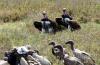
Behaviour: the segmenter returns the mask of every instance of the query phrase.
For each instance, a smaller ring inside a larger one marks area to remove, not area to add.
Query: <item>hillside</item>
[[[0,57],[2,60],[4,52],[10,49],[15,46],[19,46],[23,45],[28,44],[32,45],[32,47],[38,49],[40,52],[40,54],[45,56],[52,62],[56,65],[60,65],[63,63],[59,62],[59,64],[58,64],[58,60],[51,54],[51,48],[48,44],[49,42],[53,40],[59,43],[60,44],[64,45],[65,48],[66,46],[66,51],[71,52],[68,50],[70,50],[69,46],[65,45],[64,43],[70,39],[74,40],[76,44],[75,43],[75,47],[81,49],[79,50],[84,50],[92,55],[92,56],[95,60],[97,65],[99,65],[100,63],[100,23],[100,12],[99,14],[100,8],[100,2],[98,2],[95,0],[76,0],[74,4],[75,5],[76,5],[76,8],[73,7],[72,1],[68,0],[64,0],[60,2],[56,0],[20,0],[9,0],[11,1],[5,0],[0,0],[0,54],[1,52]],[[48,12],[48,17],[49,15],[50,19],[54,20],[54,18],[59,17],[60,17],[61,13],[61,9],[64,7],[66,7],[67,8],[69,12],[71,12],[73,17],[78,20],[77,22],[81,25],[82,29],[77,31],[71,32],[68,30],[64,30],[60,32],[57,32],[55,35],[47,34],[40,33],[39,31],[35,29],[33,25],[33,21],[38,20],[40,20],[42,15],[41,14],[42,11],[45,10]],[[77,3],[77,5],[75,4]],[[72,56],[72,53],[71,54]]]

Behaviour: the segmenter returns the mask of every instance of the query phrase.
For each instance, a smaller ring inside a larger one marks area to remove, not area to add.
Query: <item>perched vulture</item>
[[[55,31],[55,23],[53,23],[53,21],[48,18],[47,13],[48,12],[44,11],[42,12],[43,18],[41,19],[42,27],[42,32],[49,33],[54,33]]]
[[[80,51],[79,49],[75,49],[74,46],[74,42],[71,40],[70,40],[64,44],[70,44],[71,45],[71,49],[75,57],[76,57],[81,60],[82,63],[83,61],[84,65],[95,65],[95,61],[93,59],[90,55],[90,54],[84,51]]]

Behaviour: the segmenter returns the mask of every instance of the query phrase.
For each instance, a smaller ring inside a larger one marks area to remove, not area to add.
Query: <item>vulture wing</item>
[[[95,64],[95,60],[87,53],[83,51],[82,54],[82,55],[88,59],[89,59],[90,62],[94,64]]]
[[[64,22],[63,22],[62,18],[56,18],[55,20],[58,25],[58,27],[57,27],[59,31],[61,31],[65,29],[64,27],[68,28],[68,24],[67,24]]]
[[[62,25],[63,23],[62,22],[62,18],[56,18],[56,21],[58,25]]]
[[[56,18],[56,21],[58,25],[61,25],[65,27],[68,27],[68,24],[64,23],[66,22],[63,22],[62,18]]]
[[[70,20],[69,25],[75,30],[81,29],[81,27],[77,22],[71,21]]]
[[[84,64],[89,65],[95,65],[95,61],[93,59],[90,55],[90,54],[83,51],[81,51],[77,49],[75,49],[74,53],[75,57],[79,58]]]
[[[40,22],[34,21],[34,24],[35,28],[39,30],[40,31],[42,31],[42,23]]]

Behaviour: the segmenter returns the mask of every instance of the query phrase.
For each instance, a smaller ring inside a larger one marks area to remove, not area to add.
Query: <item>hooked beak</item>
[[[67,44],[69,44],[69,42],[64,43]]]

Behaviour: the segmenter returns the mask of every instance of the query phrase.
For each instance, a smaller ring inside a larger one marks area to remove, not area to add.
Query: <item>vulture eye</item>
[[[57,48],[55,48],[54,51],[56,53],[60,52],[61,51]]]

